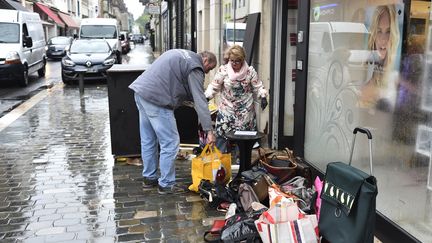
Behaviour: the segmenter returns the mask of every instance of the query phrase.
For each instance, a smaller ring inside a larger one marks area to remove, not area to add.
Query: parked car
[[[0,80],[17,80],[19,85],[23,86],[27,86],[29,81],[28,76],[32,73],[37,71],[40,78],[45,75],[46,58],[45,47],[46,44],[41,20],[39,14],[35,13],[14,10],[0,9]]]
[[[140,34],[132,34],[131,39],[134,43],[143,43],[144,41],[144,37]]]
[[[103,39],[107,41],[110,45],[112,49],[116,52],[117,58],[117,63],[122,64],[122,59],[121,52],[122,50],[121,45],[121,41],[125,39],[125,35],[119,34],[118,25],[118,20],[111,18],[85,18],[81,20],[80,30],[77,37],[80,39]]]
[[[107,78],[106,72],[116,61],[116,52],[112,49],[107,41],[100,39],[78,39],[73,41],[65,57],[63,57],[61,65],[62,77],[63,82],[68,84],[79,80],[79,74],[83,73],[84,80],[102,80]]]
[[[46,50],[46,54],[48,58],[55,59],[61,58],[65,56],[66,54],[66,47],[67,47],[72,43],[73,39],[72,37],[61,36],[57,36],[49,39],[47,43]]]
[[[131,50],[130,43],[130,38],[128,33],[126,32],[120,32],[120,36],[121,35],[125,37],[121,40],[121,46],[122,54],[126,54]]]

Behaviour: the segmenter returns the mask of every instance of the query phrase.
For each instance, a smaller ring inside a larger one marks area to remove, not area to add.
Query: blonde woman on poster
[[[398,18],[395,5],[384,5],[376,7],[373,13],[369,29],[368,49],[372,51],[368,63],[368,71],[367,80],[361,89],[359,100],[360,106],[364,108],[375,108],[380,110],[389,111],[394,107],[396,92],[396,85],[398,73],[395,63],[396,58],[398,53],[400,37]]]

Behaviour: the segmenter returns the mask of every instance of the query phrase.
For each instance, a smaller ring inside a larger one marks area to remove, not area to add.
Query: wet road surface
[[[108,101],[106,84],[85,84],[85,95],[81,101],[77,86],[63,86],[60,81],[40,96],[29,109],[0,131],[0,242],[203,242],[203,235],[214,217],[223,217],[223,213],[208,209],[196,192],[179,195],[159,195],[156,188],[143,189],[140,181],[142,167],[115,162],[111,153]],[[184,185],[190,185],[190,161],[177,161],[177,180]]]

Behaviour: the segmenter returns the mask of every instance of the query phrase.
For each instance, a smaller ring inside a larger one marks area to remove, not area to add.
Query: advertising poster
[[[399,73],[399,68],[401,56],[402,33],[404,4],[388,4],[390,5],[371,6],[366,9],[365,20],[365,24],[369,32],[367,47],[370,52],[367,62],[367,73],[365,82],[361,89],[359,103],[361,108],[373,108],[385,111],[391,111],[394,109],[397,91],[397,85]]]

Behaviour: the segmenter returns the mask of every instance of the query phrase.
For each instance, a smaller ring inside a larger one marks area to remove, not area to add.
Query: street
[[[16,81],[12,81],[0,83],[0,117],[5,116],[8,112],[28,99],[33,95],[42,90],[53,86],[53,85],[61,83],[61,60],[56,60],[48,59],[47,61],[45,77],[41,78],[38,77],[37,73],[33,73],[29,75],[29,85],[26,87],[20,87]],[[137,44],[132,46],[132,50],[122,57],[122,64],[142,64],[151,63],[153,60],[153,56],[149,49],[148,45]],[[91,84],[102,84],[105,82],[91,82]]]
[[[77,85],[64,86],[60,79],[60,61],[50,61],[47,70],[47,77],[43,79],[31,78],[29,89],[32,94],[22,99],[23,103],[0,118],[0,242],[160,242],[203,242],[203,234],[210,226],[213,219],[223,217],[224,213],[207,208],[205,202],[195,193],[165,196],[159,195],[156,188],[142,189],[142,167],[115,161],[111,153],[109,115],[106,83],[85,84],[85,95],[81,97]],[[137,45],[124,59],[124,63],[138,63],[151,62],[153,56],[148,45]],[[190,160],[176,161],[176,171],[178,183],[188,186],[191,182],[190,167]],[[1,87],[3,97],[19,97],[20,87]]]

